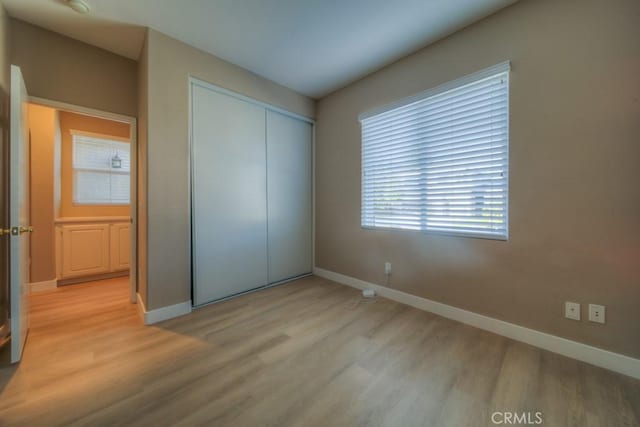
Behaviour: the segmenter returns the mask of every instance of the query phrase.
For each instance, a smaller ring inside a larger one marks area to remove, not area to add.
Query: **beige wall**
[[[30,269],[32,282],[55,280],[56,276],[55,261],[54,190],[54,160],[55,140],[57,124],[57,111],[51,108],[30,104],[28,113],[31,139],[30,180],[30,205],[31,215],[30,224],[35,230],[31,237],[30,249],[31,265]]]
[[[10,19],[3,6],[0,3],[0,87],[4,92],[9,93],[10,79],[10,67],[11,63],[10,58]]]
[[[71,130],[92,133],[119,138],[124,138],[130,141],[130,124],[67,112],[59,112],[60,119],[61,143],[61,208],[60,213],[62,217],[121,216],[130,216],[130,206],[96,205],[73,205],[73,188],[72,139]]]
[[[148,267],[147,310],[187,301],[191,299],[190,268],[189,146],[188,140],[189,76],[194,76],[212,83],[305,116],[313,117],[315,104],[313,100],[155,31],[149,30],[148,35],[148,159],[147,167],[148,189],[147,199],[148,205],[147,263]]]
[[[393,262],[390,287],[517,324],[640,358],[640,24],[640,3],[636,0],[524,0],[490,17],[320,100],[317,113],[317,195],[316,266],[384,285],[384,261]],[[505,60],[512,60],[510,107],[510,238],[508,242],[404,232],[362,230],[360,223],[360,132],[358,114]],[[607,325],[570,321],[562,317],[564,301],[582,302],[584,319],[588,302],[607,306]]]
[[[15,19],[11,19],[11,62],[20,66],[30,95],[131,116],[137,116],[137,65],[135,61],[120,56],[44,29]]]

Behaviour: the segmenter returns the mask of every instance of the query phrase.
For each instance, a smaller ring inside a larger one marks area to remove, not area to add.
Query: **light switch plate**
[[[580,321],[581,319],[581,310],[580,305],[579,303],[571,302],[565,302],[565,317],[569,319]]]
[[[590,321],[603,324],[605,323],[605,306],[601,305],[593,304],[589,304],[589,321]]]

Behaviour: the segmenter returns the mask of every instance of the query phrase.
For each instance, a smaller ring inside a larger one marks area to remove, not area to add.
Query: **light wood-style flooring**
[[[196,310],[191,314],[153,326],[143,327],[134,305],[128,303],[127,281],[119,279],[65,287],[32,296],[32,325],[22,364],[0,368],[0,426],[77,426],[187,426],[198,425],[223,426],[477,426],[492,425],[491,416],[494,411],[541,413],[545,426],[634,426],[640,423],[640,381],[619,375],[384,299],[364,300],[356,290],[314,276]]]

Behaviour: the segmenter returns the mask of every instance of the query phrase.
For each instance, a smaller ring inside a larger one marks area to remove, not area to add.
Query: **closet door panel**
[[[193,229],[194,299],[196,306],[266,285],[268,281],[266,186],[265,109],[247,102],[193,84],[192,89],[192,119]]]
[[[309,123],[272,111],[267,111],[267,181],[269,282],[273,283],[311,272],[312,264],[312,127]]]

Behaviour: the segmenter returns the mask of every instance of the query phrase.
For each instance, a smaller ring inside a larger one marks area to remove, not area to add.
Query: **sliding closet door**
[[[312,264],[312,127],[309,123],[272,111],[267,111],[267,181],[269,282],[273,283],[311,272]]]
[[[266,155],[265,140],[265,108],[192,84],[192,123],[193,227],[194,303],[199,305],[268,284],[267,267]]]

